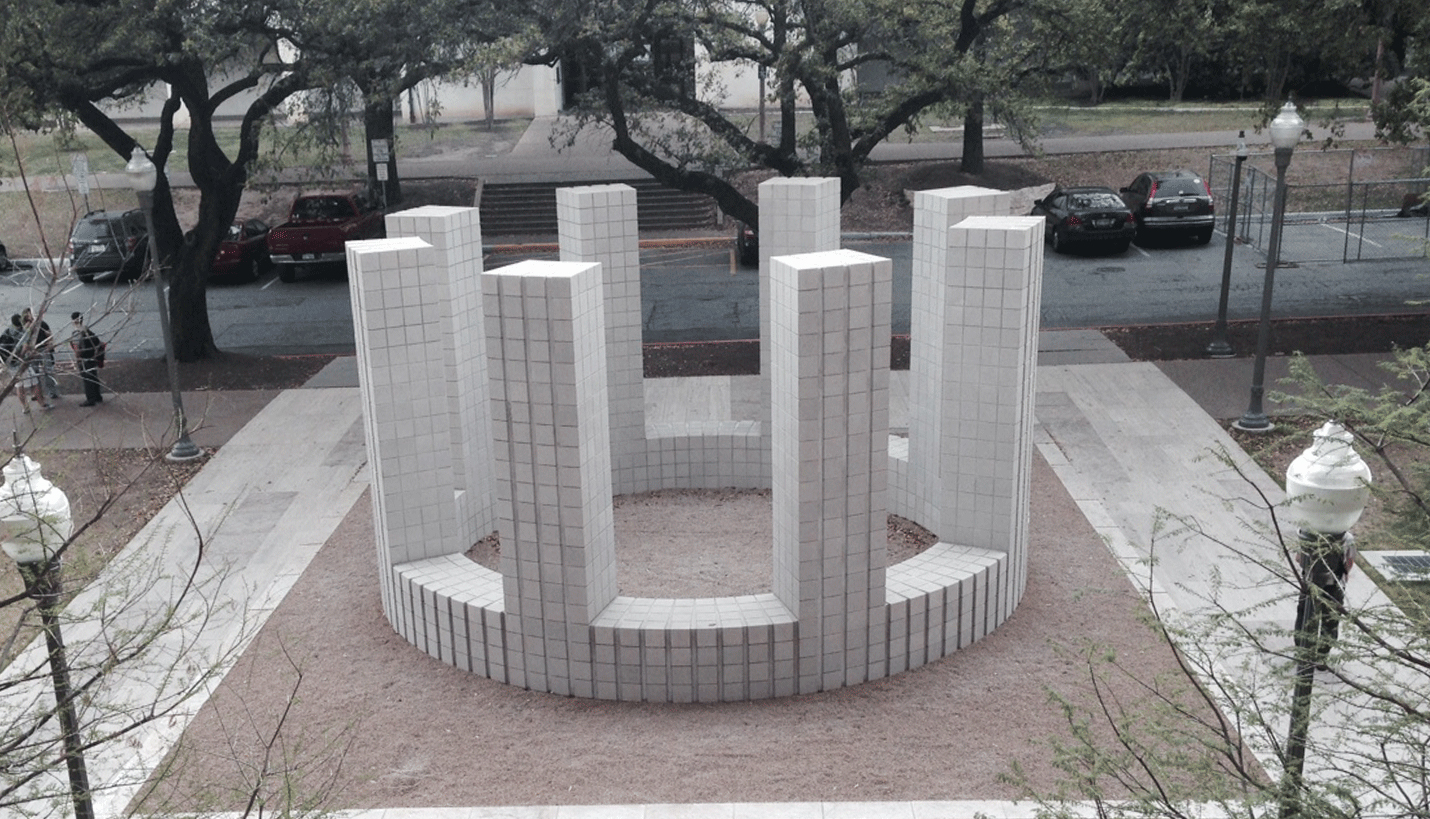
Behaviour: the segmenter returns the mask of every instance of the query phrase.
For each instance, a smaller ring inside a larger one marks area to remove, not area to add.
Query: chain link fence
[[[1287,204],[1281,244],[1282,262],[1307,261],[1359,261],[1425,258],[1430,247],[1430,219],[1412,210],[1430,188],[1430,147],[1323,150],[1303,147],[1294,154],[1287,173]],[[1207,179],[1216,201],[1220,229],[1235,236],[1238,241],[1264,251],[1270,238],[1275,188],[1274,155],[1270,152],[1250,153],[1243,164],[1234,226],[1230,224],[1237,157],[1231,154],[1212,155]]]

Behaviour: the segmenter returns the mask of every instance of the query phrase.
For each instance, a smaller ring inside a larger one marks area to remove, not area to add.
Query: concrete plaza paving
[[[1196,609],[1212,583],[1211,567],[1244,574],[1264,569],[1229,554],[1214,562],[1164,551],[1149,576],[1147,538],[1157,509],[1194,518],[1207,532],[1238,538],[1243,522],[1224,505],[1205,501],[1244,490],[1234,474],[1201,456],[1220,446],[1242,462],[1248,460],[1216,421],[1246,393],[1245,360],[1183,362],[1168,366],[1129,361],[1099,334],[1088,330],[1041,334],[1035,435],[1037,448],[1138,586],[1160,595],[1162,608]],[[222,585],[235,604],[231,621],[211,620],[201,638],[206,645],[242,648],[367,487],[367,456],[362,441],[355,358],[338,359],[303,388],[274,395],[210,394],[194,438],[199,445],[219,447],[216,455],[189,484],[182,498],[167,505],[131,543],[130,553],[151,552],[166,565],[181,567],[197,546],[192,532],[204,532],[210,563],[229,572]],[[981,802],[851,802],[752,804],[464,807],[444,809],[373,808],[344,814],[358,819],[482,819],[542,817],[859,817],[1018,817],[1031,815],[1032,805]],[[647,380],[648,419],[745,417],[757,410],[759,386],[754,377]],[[125,748],[94,754],[90,767],[101,815],[117,815],[134,792],[135,776],[156,764],[203,702],[186,703],[181,717],[148,727]],[[135,433],[134,418],[163,419],[167,396],[130,395],[115,401],[118,421],[54,426],[47,432],[51,446],[133,446]],[[1319,360],[1331,373],[1370,379],[1375,356]],[[892,390],[891,427],[903,426],[907,414],[905,373],[897,373]],[[1380,593],[1362,572],[1352,577],[1350,596],[1367,601]],[[1257,486],[1271,498],[1280,497],[1276,482],[1253,468]],[[1265,616],[1289,626],[1293,610],[1286,604]]]

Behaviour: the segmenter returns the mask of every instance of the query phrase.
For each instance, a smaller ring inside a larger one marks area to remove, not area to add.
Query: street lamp
[[[168,369],[168,377],[174,410],[177,439],[166,456],[170,462],[188,461],[202,457],[203,453],[189,438],[188,426],[179,388],[177,362],[174,352],[173,338],[153,215],[153,193],[157,180],[157,169],[142,149],[136,145],[126,166],[126,172],[144,213],[148,234],[149,252]]]
[[[1231,195],[1227,223],[1226,241],[1217,320],[1215,326],[1213,336],[1206,349],[1207,356],[1215,358],[1226,358],[1235,356],[1227,338],[1227,316],[1233,252],[1235,244],[1237,211],[1242,170],[1249,153],[1245,140],[1245,130],[1239,133],[1235,159]]]
[[[766,103],[765,94],[767,75],[767,67],[762,61],[757,68],[757,74],[759,87],[758,102],[759,142],[764,143],[766,136]],[[760,31],[762,38],[770,19],[769,11],[762,7],[755,12],[755,21]]]
[[[1270,431],[1273,427],[1263,409],[1265,366],[1269,347],[1271,307],[1275,273],[1280,253],[1280,243],[1286,203],[1286,187],[1285,176],[1294,150],[1306,125],[1289,100],[1272,121],[1269,127],[1277,175],[1273,206],[1273,218],[1265,273],[1258,338],[1249,406],[1244,415],[1232,425],[1244,431]]]
[[[1369,499],[1371,472],[1351,445],[1352,435],[1338,423],[1330,420],[1313,434],[1313,444],[1288,466],[1286,484],[1288,516],[1298,527],[1298,604],[1294,627],[1295,680],[1281,786],[1281,819],[1291,819],[1299,813],[1315,669],[1322,666],[1336,636],[1345,595],[1344,585],[1355,558],[1354,540],[1348,530],[1358,521]]]
[[[59,552],[72,532],[72,520],[69,501],[63,492],[42,476],[39,464],[22,454],[17,454],[3,469],[5,483],[0,488],[0,547],[18,566],[28,596],[35,600],[48,647],[48,658],[74,808],[75,819],[95,819],[59,618],[62,585]]]

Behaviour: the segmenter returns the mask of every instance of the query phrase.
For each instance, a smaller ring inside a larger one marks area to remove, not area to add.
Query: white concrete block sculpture
[[[739,701],[829,690],[895,674],[947,655],[983,636],[1012,614],[1026,581],[1035,341],[1041,274],[1042,220],[1006,214],[1006,193],[962,188],[920,193],[917,198],[912,373],[918,394],[908,439],[888,435],[891,262],[837,247],[838,183],[834,180],[772,180],[762,185],[762,364],[769,397],[764,421],[646,424],[643,412],[635,191],[621,184],[558,191],[561,261],[527,261],[483,274],[475,209],[422,208],[389,216],[389,239],[349,244],[348,253],[373,482],[374,516],[384,611],[403,637],[443,662],[513,685],[564,695],[633,701]],[[727,598],[657,599],[622,596],[616,586],[612,495],[660,488],[769,488],[774,502],[772,592]],[[885,518],[893,511],[938,533],[940,541],[911,560],[887,566]],[[499,573],[464,556],[473,541],[494,528],[502,541]]]

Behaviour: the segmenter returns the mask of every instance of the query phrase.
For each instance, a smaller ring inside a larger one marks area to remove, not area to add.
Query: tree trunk
[[[984,122],[984,105],[981,97],[971,103],[964,117],[963,148],[960,163],[960,171],[972,174],[983,173],[985,161],[983,138]]]
[[[229,167],[212,178],[195,178],[200,187],[199,216],[195,228],[187,235],[183,235],[177,222],[167,182],[161,182],[155,193],[155,221],[165,274],[169,287],[168,302],[175,357],[179,362],[190,362],[209,358],[218,352],[211,327],[207,305],[207,280],[210,264],[236,215],[244,186],[242,182],[234,183],[232,176],[242,170],[233,167],[214,144],[208,141],[190,139],[189,151],[216,153],[200,160],[209,168]],[[204,145],[213,145],[206,152]]]
[[[217,352],[207,311],[205,280],[208,266],[224,234],[215,235],[208,243],[186,240],[178,221],[165,168],[171,154],[174,117],[179,108],[178,97],[171,97],[165,104],[160,120],[160,133],[152,155],[160,169],[152,198],[154,241],[157,251],[156,268],[169,286],[168,304],[175,359],[184,362],[206,359]],[[188,141],[191,174],[200,190],[200,211],[217,209],[222,220],[217,223],[225,233],[234,216],[243,187],[242,168],[235,186],[231,175],[235,169],[212,139],[211,121],[196,116],[191,123]],[[136,142],[110,118],[87,100],[70,100],[66,106],[122,158],[127,158]],[[214,173],[192,173],[197,167]]]
[[[1175,104],[1183,101],[1187,84],[1190,77],[1192,61],[1190,53],[1186,52],[1181,52],[1175,55],[1175,62],[1168,62],[1169,86],[1169,101]]]
[[[485,129],[490,132],[494,129],[494,105],[497,70],[484,68],[481,71],[480,82],[485,116],[484,119]]]
[[[382,202],[387,209],[400,203],[402,196],[395,155],[393,113],[393,101],[389,98],[374,99],[364,94],[364,127],[367,150],[367,174],[370,194]],[[386,168],[387,182],[380,182],[376,164],[373,160],[372,145],[378,141],[385,141],[389,146]]]

